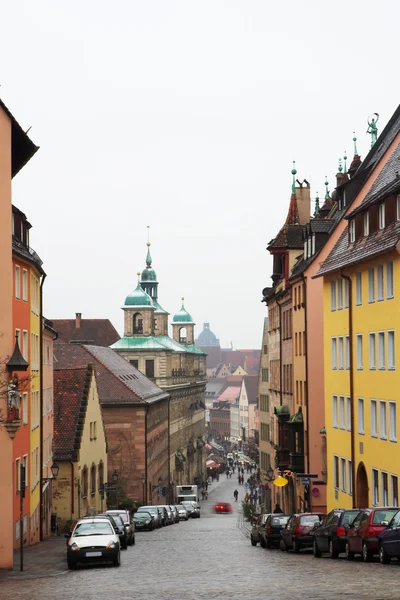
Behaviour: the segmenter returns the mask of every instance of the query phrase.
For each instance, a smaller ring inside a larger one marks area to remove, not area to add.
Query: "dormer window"
[[[385,204],[384,202],[379,205],[379,229],[384,229],[385,225]]]
[[[368,209],[364,214],[364,220],[363,218],[364,228],[364,236],[368,236],[369,234],[369,214]]]
[[[315,234],[313,234],[312,239],[312,255],[316,254],[315,253]]]
[[[312,241],[310,236],[308,239],[308,257],[311,257],[312,255]]]
[[[304,259],[306,260],[308,257],[307,251],[308,247],[307,240],[305,240],[304,243]]]
[[[349,239],[350,243],[356,242],[355,241],[355,219],[353,219],[350,221],[349,228]]]

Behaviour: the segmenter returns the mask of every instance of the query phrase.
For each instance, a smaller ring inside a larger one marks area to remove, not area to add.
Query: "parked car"
[[[119,509],[114,509],[112,510],[107,510],[105,514],[111,514],[113,517],[115,514],[120,515],[124,523],[124,526],[126,531],[127,545],[135,545],[135,527],[133,519],[129,510]]]
[[[160,511],[161,512],[161,516],[162,526],[166,526],[169,525],[169,518],[167,510],[165,505],[157,505],[157,507]]]
[[[313,542],[313,536],[311,535],[311,531],[322,519],[324,515],[320,513],[300,513],[291,515],[286,526],[281,531],[281,537],[280,546],[281,550],[286,551],[292,548],[297,554],[301,548],[311,547]]]
[[[347,559],[352,561],[356,554],[360,554],[365,562],[371,561],[372,557],[378,554],[378,539],[380,534],[388,525],[399,509],[398,507],[381,507],[379,508],[370,508],[362,510],[348,529],[346,546],[345,550]]]
[[[220,502],[215,505],[214,509],[217,514],[219,513],[222,514],[231,513],[232,511],[232,506],[230,503],[224,502]]]
[[[192,517],[195,518],[200,518],[200,505],[195,501],[184,501],[187,503],[192,505],[194,509],[195,513],[196,514]]]
[[[181,520],[183,520],[188,521],[188,517],[189,519],[188,513],[186,509],[183,505],[175,505],[175,507],[178,513],[180,521]]]
[[[173,515],[174,523],[179,523],[180,520],[178,511],[174,505],[170,505],[169,507]]]
[[[153,531],[156,526],[154,520],[149,512],[141,511],[137,511],[134,516],[134,522],[136,530],[146,530]]]
[[[274,546],[279,546],[281,538],[281,532],[284,527],[286,527],[288,521],[291,515],[289,514],[268,514],[265,522],[265,526],[259,529],[259,537],[260,545],[265,548],[271,548]]]
[[[113,526],[119,537],[121,549],[127,549],[127,537],[126,532],[122,518],[118,515],[112,515],[105,513],[100,514],[96,516],[104,517],[110,520]]]
[[[261,540],[260,531],[264,529],[269,514],[262,514],[257,517],[252,526],[250,538],[252,546],[256,546],[258,542],[265,548],[265,542]]]
[[[173,514],[171,509],[169,505],[161,505],[166,511],[168,516],[167,521],[167,525],[171,525],[175,523],[174,515]]]
[[[160,510],[157,506],[149,505],[151,506],[143,506],[139,507],[139,508],[135,514],[139,513],[140,512],[149,512],[152,516],[154,520],[155,526],[156,527],[158,528],[162,526],[162,514]]]
[[[69,569],[76,569],[79,563],[96,562],[111,562],[116,566],[120,566],[120,545],[119,538],[112,525],[110,519],[96,516],[89,519],[79,519],[76,524],[71,534],[67,534],[68,539],[67,548],[67,563]]]
[[[200,516],[200,512],[196,509],[195,504],[197,503],[187,501],[182,503],[187,512],[189,517],[194,518],[199,518]]]
[[[392,558],[395,557],[400,561],[400,510],[393,517],[388,526],[380,534],[378,538],[378,545],[379,557],[381,564],[389,564]]]
[[[349,527],[360,512],[360,509],[334,509],[321,521],[320,525],[316,524],[315,528],[312,532],[313,538],[313,551],[314,557],[321,557],[322,553],[329,553],[331,558],[337,558],[339,554],[345,552],[347,531]]]

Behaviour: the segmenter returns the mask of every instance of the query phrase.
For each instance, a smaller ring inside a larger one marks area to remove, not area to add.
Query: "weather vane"
[[[367,133],[371,135],[371,148],[372,148],[377,140],[378,129],[377,128],[377,123],[379,118],[379,114],[377,113],[372,113],[368,118],[368,126]]]

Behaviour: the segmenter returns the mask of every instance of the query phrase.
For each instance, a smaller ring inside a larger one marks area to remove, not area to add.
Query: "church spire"
[[[149,269],[150,268],[152,264],[152,260],[150,252],[150,247],[151,245],[149,237],[150,236],[149,229],[150,231],[150,226],[147,226],[148,232],[148,236],[147,247],[148,247],[146,259],[146,265]]]
[[[328,190],[329,183],[326,175],[325,177],[325,181],[324,185],[326,186],[325,197],[325,199],[329,199],[330,195],[329,197],[329,188]]]
[[[295,161],[293,161],[293,167],[291,171],[293,177],[292,188],[292,192],[288,212],[285,224],[290,225],[299,224],[299,214],[296,195],[295,178],[297,171],[295,167]]]
[[[319,199],[318,192],[316,192],[315,203],[314,217],[315,215],[316,217],[319,213],[320,208],[319,205]]]

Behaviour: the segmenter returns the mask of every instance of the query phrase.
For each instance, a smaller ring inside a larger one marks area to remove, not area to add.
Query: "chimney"
[[[76,313],[76,329],[79,329],[81,325],[81,321],[82,313]]]
[[[296,187],[296,194],[297,204],[299,216],[299,224],[303,225],[309,222],[310,218],[310,186],[309,181],[305,180],[302,182],[297,181],[298,185]]]

